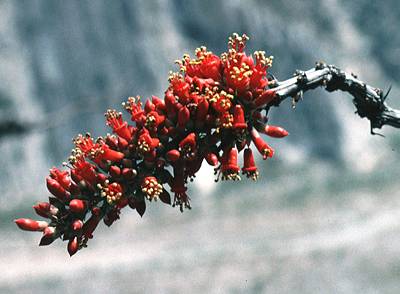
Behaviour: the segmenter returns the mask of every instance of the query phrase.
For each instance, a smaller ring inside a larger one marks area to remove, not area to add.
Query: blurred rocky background
[[[359,78],[375,86],[386,89],[392,85],[389,104],[399,108],[400,48],[400,6],[397,1],[340,0],[278,1],[248,0],[158,1],[100,1],[0,0],[0,257],[0,293],[392,293],[397,293],[400,286],[400,155],[400,131],[386,127],[382,131],[386,138],[369,135],[369,122],[356,116],[349,96],[342,93],[329,94],[320,89],[308,94],[294,111],[288,102],[271,112],[270,123],[283,125],[291,134],[286,140],[269,140],[277,150],[276,157],[265,162],[259,161],[262,176],[256,184],[243,180],[239,183],[213,183],[213,169],[204,167],[191,188],[193,210],[183,213],[158,203],[149,206],[143,219],[128,208],[111,228],[100,227],[88,248],[69,259],[62,241],[44,249],[36,246],[41,236],[18,231],[12,220],[20,216],[34,217],[30,205],[47,198],[44,179],[52,165],[59,166],[67,157],[72,146],[71,139],[78,133],[89,131],[95,136],[108,132],[104,124],[104,111],[111,106],[116,108],[129,96],[162,95],[167,85],[167,71],[177,69],[172,62],[203,44],[217,54],[225,50],[228,36],[233,32],[246,33],[251,37],[247,51],[264,50],[276,58],[271,71],[279,80],[289,78],[295,70],[312,68],[315,61],[322,60],[358,74]]]

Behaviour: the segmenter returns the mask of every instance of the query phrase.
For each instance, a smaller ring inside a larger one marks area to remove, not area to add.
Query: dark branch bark
[[[329,92],[340,90],[350,93],[353,97],[353,102],[357,110],[356,112],[361,118],[366,117],[371,122],[371,133],[374,134],[373,129],[380,128],[384,125],[389,125],[400,129],[400,111],[389,107],[385,102],[388,93],[384,94],[382,90],[368,85],[362,81],[358,80],[356,76],[345,72],[333,65],[328,65],[318,62],[314,68],[307,71],[296,71],[293,78],[283,81],[272,80],[272,84],[278,97],[273,103],[267,106],[267,110],[272,106],[278,106],[284,100],[289,97],[293,98],[293,105],[302,97],[304,92],[320,86],[325,88]]]

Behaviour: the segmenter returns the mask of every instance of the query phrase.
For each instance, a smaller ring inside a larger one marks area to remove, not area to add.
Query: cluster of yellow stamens
[[[251,178],[253,181],[257,181],[258,177],[259,177],[259,173],[258,170],[254,170],[256,171],[242,171],[242,175],[243,174],[247,176],[247,178]]]
[[[102,198],[103,196],[109,204],[112,204],[117,202],[121,199],[122,195],[122,190],[121,186],[117,183],[113,182],[115,183],[110,184],[108,180],[106,180],[103,185],[97,183],[97,187],[101,190],[100,194]]]
[[[228,46],[232,49],[236,50],[238,52],[242,52],[246,45],[246,43],[249,39],[249,38],[246,34],[242,34],[242,36],[240,36],[236,33],[233,33],[231,37],[229,37],[228,44]]]
[[[200,47],[195,49],[196,59],[191,59],[191,58],[189,54],[184,54],[182,59],[180,60],[176,60],[175,63],[179,65],[181,73],[182,72],[186,72],[187,66],[188,65],[198,65],[202,63],[205,58],[213,54],[212,53],[211,51],[207,51],[207,49],[204,45]]]
[[[223,181],[240,181],[241,179],[240,175],[235,171],[224,171],[226,172],[222,172],[221,179]]]
[[[215,93],[210,101],[215,103],[218,104],[217,108],[226,111],[230,109],[232,105],[232,101],[234,97],[233,95],[229,94],[222,90],[220,93]]]
[[[176,81],[184,81],[184,79],[183,75],[178,72],[169,71],[168,80],[169,82]]]
[[[68,162],[73,166],[75,166],[78,161],[83,159],[84,157],[84,155],[81,149],[77,148],[75,148],[71,150],[71,154],[68,158]],[[67,166],[67,164],[66,162],[62,163],[66,166]]]
[[[150,114],[146,116],[146,119],[145,126],[150,129],[150,128],[154,127],[156,120],[155,116],[151,114]]]
[[[141,186],[141,189],[147,199],[151,201],[151,200],[155,200],[156,201],[161,193],[162,193],[163,189],[162,185],[158,183],[157,179],[154,177],[146,177],[143,182]]]
[[[259,64],[263,66],[271,67],[273,62],[273,56],[266,57],[265,52],[266,51],[255,51],[254,54],[256,60],[256,64]]]
[[[107,121],[107,125],[113,126],[111,125],[117,125],[122,119],[122,113],[120,112],[118,112],[114,109],[108,109],[105,114],[106,119]]]
[[[151,149],[149,144],[144,140],[139,140],[138,142],[137,149],[140,154],[144,154],[150,151],[150,149]]]
[[[127,111],[131,113],[137,109],[138,108],[140,109],[142,105],[141,100],[140,102],[141,97],[138,95],[135,97],[129,97],[127,101],[128,102],[122,102],[122,104],[123,108],[127,110]]]
[[[223,128],[225,129],[232,128],[234,120],[234,116],[228,112],[226,112],[218,119],[217,124],[218,125]]]

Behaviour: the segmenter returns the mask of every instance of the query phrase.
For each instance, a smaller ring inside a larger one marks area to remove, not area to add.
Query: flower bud
[[[79,219],[75,220],[72,224],[72,228],[74,231],[78,231],[82,229],[83,225],[83,222],[80,220]]]
[[[148,113],[155,110],[155,106],[151,100],[149,99],[147,99],[145,105],[145,107],[144,108],[146,113]]]
[[[231,149],[226,149],[223,154],[221,160],[221,164],[222,180],[240,180],[240,175],[239,177],[238,173],[240,169],[237,163],[238,159],[237,160],[238,152],[236,148],[229,148]]]
[[[285,137],[289,134],[284,128],[277,126],[270,125],[266,125],[264,129],[263,128],[263,132],[267,135],[271,137],[277,138],[281,138]]]
[[[74,199],[70,201],[69,206],[70,210],[75,213],[83,213],[86,209],[86,205],[85,201],[78,199]]]
[[[38,221],[26,218],[19,218],[21,219],[16,219],[15,222],[20,229],[27,231],[43,231],[47,226],[48,228],[48,223],[44,221]]]
[[[72,256],[78,251],[79,247],[78,240],[76,236],[68,242],[68,246],[67,247],[69,255]]]
[[[46,246],[52,243],[55,239],[55,227],[46,227],[43,232],[43,235],[40,241],[39,246]]]
[[[210,153],[207,154],[205,158],[208,164],[212,166],[216,166],[218,163],[218,158],[215,154],[210,152]]]
[[[129,180],[134,178],[135,176],[136,178],[137,172],[135,169],[129,168],[125,168],[123,169],[122,170],[122,175],[125,179]]]
[[[109,174],[113,177],[119,177],[121,173],[121,169],[117,166],[114,165],[110,167],[109,170]]]
[[[166,153],[166,157],[168,161],[173,162],[177,161],[180,157],[180,152],[178,150],[174,149],[171,150]]]
[[[33,207],[36,213],[41,216],[47,218],[48,218],[57,214],[58,212],[58,208],[54,206],[47,202],[41,202],[33,206]]]

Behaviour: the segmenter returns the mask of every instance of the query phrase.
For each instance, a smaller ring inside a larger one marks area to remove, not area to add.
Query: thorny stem
[[[373,129],[380,128],[384,125],[389,125],[393,127],[400,128],[400,110],[394,109],[388,106],[385,101],[390,90],[385,94],[381,89],[371,86],[358,79],[354,74],[350,74],[345,72],[333,65],[328,65],[321,62],[317,62],[315,68],[305,71],[296,71],[293,78],[283,81],[277,81],[273,76],[274,80],[271,83],[275,90],[278,98],[269,104],[266,109],[268,111],[271,106],[278,106],[285,99],[291,97],[293,106],[303,97],[303,93],[309,90],[322,86],[329,92],[340,90],[350,93],[354,97],[353,102],[356,108],[356,113],[362,118],[366,117],[371,122],[371,134],[375,134]]]

